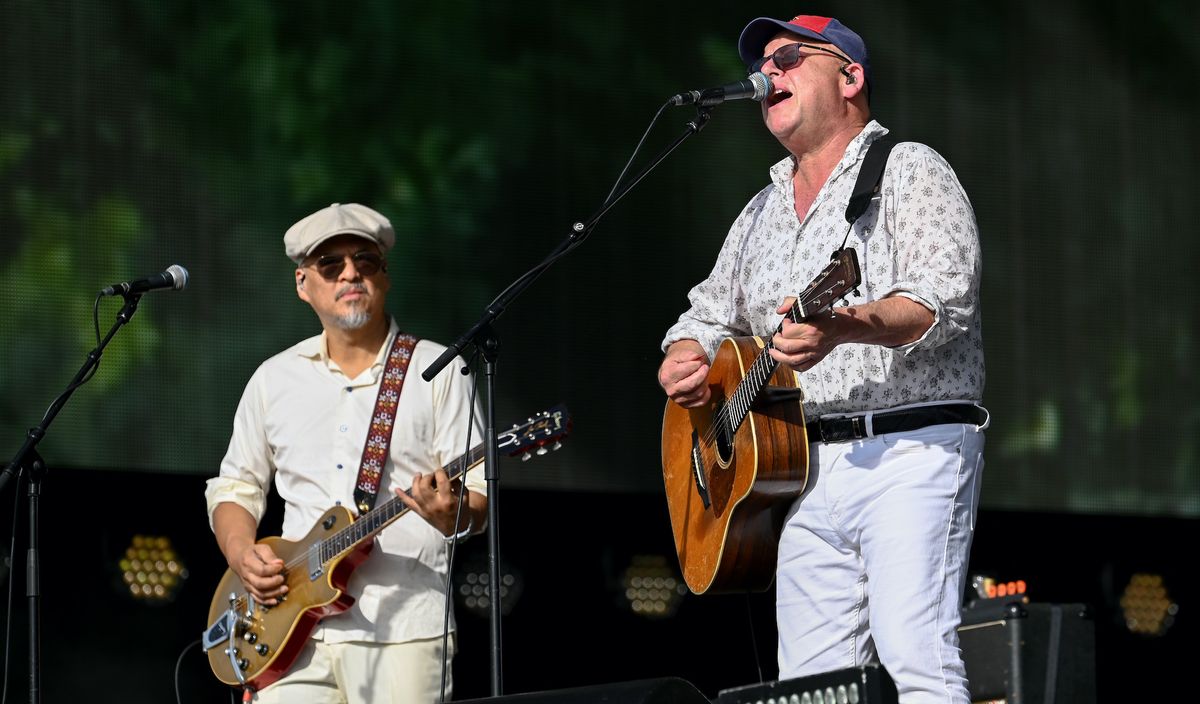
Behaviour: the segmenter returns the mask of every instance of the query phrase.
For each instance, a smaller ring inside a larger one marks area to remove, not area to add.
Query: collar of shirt
[[[827,185],[852,168],[859,162],[872,141],[887,133],[887,129],[872,119],[864,128],[848,145],[841,160],[835,167],[826,181]],[[771,167],[770,176],[772,181],[782,192],[791,193],[791,180],[796,168],[795,156],[789,155]]]
[[[329,358],[327,334],[323,331],[321,334],[305,340],[295,346],[295,352],[299,356],[323,363],[329,371],[343,374],[342,370]],[[355,385],[373,385],[382,372],[395,337],[399,332],[399,327],[394,318],[389,318],[389,332],[366,376],[360,374]]]

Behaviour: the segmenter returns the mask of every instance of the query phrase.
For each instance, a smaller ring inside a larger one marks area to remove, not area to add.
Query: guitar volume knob
[[[265,656],[270,648],[265,644],[260,644],[255,647],[255,651],[261,656]]]

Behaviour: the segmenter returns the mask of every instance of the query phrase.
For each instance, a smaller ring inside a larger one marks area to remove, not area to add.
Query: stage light
[[[1161,574],[1135,573],[1131,577],[1120,598],[1119,602],[1124,622],[1129,631],[1136,634],[1148,636],[1162,636],[1173,625],[1179,606],[1172,602]]]
[[[172,546],[169,537],[139,535],[134,535],[118,564],[119,571],[127,593],[134,599],[149,602],[167,602],[172,601],[188,575],[188,570]]]
[[[486,564],[476,560],[459,572],[455,578],[455,591],[457,602],[468,611],[486,617],[491,611],[491,591],[489,587],[490,575]],[[523,589],[523,581],[519,573],[505,565],[501,559],[499,574],[500,583],[501,613],[507,615],[512,611]]]
[[[621,583],[625,605],[636,614],[653,619],[666,618],[674,615],[687,591],[686,585],[668,560],[660,555],[637,555],[632,558],[631,563],[622,574]]]

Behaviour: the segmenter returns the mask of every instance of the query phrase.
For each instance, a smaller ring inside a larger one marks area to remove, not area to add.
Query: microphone
[[[186,287],[188,279],[188,271],[180,265],[171,265],[166,271],[133,281],[119,283],[103,288],[99,293],[104,296],[138,294],[159,289],[167,289],[181,290]]]
[[[718,87],[705,89],[700,91],[690,91],[678,94],[670,98],[669,102],[674,105],[697,104],[701,106],[711,106],[730,100],[744,99],[748,98],[757,101],[761,101],[771,92],[772,86],[770,78],[761,72],[756,72],[746,79]]]

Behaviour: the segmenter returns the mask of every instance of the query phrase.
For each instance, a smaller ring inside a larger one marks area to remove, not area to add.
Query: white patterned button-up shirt
[[[846,297],[854,305],[898,294],[919,302],[934,313],[934,323],[919,340],[896,348],[865,344],[842,344],[811,369],[797,376],[805,395],[805,416],[866,411],[943,400],[981,401],[984,384],[984,366],[979,315],[980,245],[972,206],[950,166],[938,153],[921,143],[903,142],[894,147],[882,178],[880,191],[850,231],[847,245],[857,251],[862,274],[861,295]],[[754,334],[769,336],[783,318],[775,312],[785,297],[797,295],[818,275],[848,232],[844,213],[868,146],[888,131],[873,120],[853,139],[802,220],[797,219],[792,182],[795,161],[791,155],[771,168],[772,183],[750,201],[731,227],[711,274],[689,292],[690,307],[668,331],[662,345],[664,351],[674,340],[697,339],[712,359],[722,338]]]

